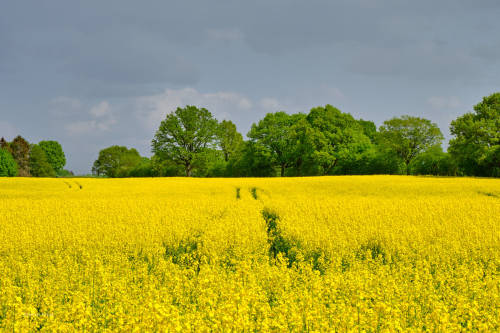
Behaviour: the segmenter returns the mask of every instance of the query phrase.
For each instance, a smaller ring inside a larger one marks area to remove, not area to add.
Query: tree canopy
[[[31,175],[35,177],[55,177],[56,173],[49,162],[44,150],[38,145],[32,145],[30,150],[29,161],[29,166]]]
[[[0,177],[13,177],[17,176],[18,170],[17,164],[9,151],[5,149],[0,147]]]
[[[177,108],[174,112],[167,115],[165,120],[162,121],[152,141],[152,152],[163,159],[169,159],[175,163],[184,166],[186,176],[190,177],[193,170],[195,160],[203,155],[206,149],[214,146],[218,127],[217,121],[207,109],[188,105],[183,108]]]
[[[443,136],[440,130],[436,124],[427,119],[405,115],[401,117],[395,117],[389,120],[385,121],[379,130],[380,134],[381,143],[391,149],[402,159],[406,166],[408,175],[410,172],[409,165],[414,158],[431,147],[442,144]]]
[[[243,138],[241,134],[237,130],[235,124],[229,120],[223,120],[218,126],[216,136],[218,144],[222,151],[223,152],[225,161],[228,162],[229,160],[240,148],[243,142]]]
[[[300,119],[304,119],[306,115],[300,114],[296,114],[290,115],[282,111],[274,113],[269,113],[261,120],[257,124],[253,124],[247,136],[256,143],[267,149],[270,153],[271,158],[273,163],[280,168],[280,175],[284,176],[286,168],[293,165],[297,156],[296,151],[296,147],[292,128]]]
[[[308,121],[316,132],[316,149],[313,154],[313,160],[320,168],[322,174],[329,174],[337,164],[341,161],[351,157],[368,149],[371,144],[370,140],[364,133],[365,126],[356,121],[350,114],[341,112],[340,110],[330,105],[323,107],[317,107],[312,109],[307,116]]]
[[[122,177],[127,176],[127,173],[143,162],[141,157],[137,150],[133,148],[129,149],[124,146],[119,146],[115,145],[101,150],[97,159],[94,163],[92,169],[92,173],[98,176],[117,177]]]
[[[66,158],[64,152],[60,143],[56,141],[40,141],[38,144],[44,151],[47,157],[48,162],[52,167],[56,174],[60,174],[64,167],[66,163]]]
[[[474,106],[474,112],[469,112],[451,122],[450,130],[454,137],[450,142],[449,150],[452,155],[457,161],[460,167],[466,175],[477,176],[500,176],[500,93],[496,93],[483,98],[483,101]]]
[[[16,162],[18,166],[18,176],[25,177],[30,176],[30,168],[29,164],[30,150],[30,145],[22,136],[16,136],[13,140],[9,145],[12,155]]]

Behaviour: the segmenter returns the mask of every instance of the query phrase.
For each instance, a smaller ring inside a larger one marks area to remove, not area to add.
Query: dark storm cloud
[[[436,121],[446,135],[450,120],[467,111],[484,96],[500,89],[500,22],[500,3],[496,0],[451,0],[429,1],[391,0],[255,0],[173,1],[153,0],[141,2],[128,0],[88,1],[49,0],[45,1],[7,1],[0,7],[0,131],[8,136],[18,131],[32,141],[51,138],[61,141],[67,152],[69,168],[82,173],[88,171],[99,150],[112,144],[124,144],[137,147],[144,154],[148,154],[151,137],[160,120],[177,106],[188,104],[207,106],[217,117],[233,119],[244,134],[251,124],[267,112],[281,110],[306,112],[312,106],[330,103],[355,116],[374,120],[378,124],[393,116],[408,114],[424,116]]]

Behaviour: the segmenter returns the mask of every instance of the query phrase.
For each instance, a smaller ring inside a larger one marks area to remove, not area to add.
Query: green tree
[[[366,150],[372,146],[370,140],[364,133],[364,127],[348,113],[344,113],[329,104],[324,107],[318,107],[312,108],[307,116],[307,120],[316,132],[315,141],[315,150],[313,154],[313,159],[320,169],[320,174],[328,174],[332,173],[339,162],[352,157],[356,158]]]
[[[127,173],[127,177],[151,177],[155,176],[155,171],[154,171],[152,163],[150,159],[145,157],[142,157],[140,163],[135,166],[128,171]]]
[[[243,142],[243,138],[241,134],[237,130],[235,124],[227,120],[223,120],[218,126],[216,135],[219,147],[220,147],[224,155],[224,161],[228,162],[231,156],[239,149]]]
[[[235,177],[271,177],[276,176],[276,171],[274,167],[274,163],[272,161],[271,152],[263,146],[253,141],[247,141],[243,143],[240,151],[232,156],[226,166],[226,176]]]
[[[38,145],[32,145],[30,150],[29,161],[29,166],[31,175],[35,177],[55,177],[56,173],[49,162],[44,150]]]
[[[431,147],[422,153],[413,160],[410,165],[411,174],[422,175],[456,176],[458,172],[458,168],[449,154],[443,151],[442,147],[438,144],[437,146]]]
[[[406,167],[406,173],[410,175],[410,170],[409,165],[414,158],[431,147],[442,144],[443,136],[437,125],[429,120],[422,118],[409,116],[405,115],[400,118],[396,117],[386,121],[379,129],[379,133],[380,143],[392,150],[402,159]]]
[[[17,165],[15,161],[10,152],[5,149],[1,148],[0,149],[0,177],[13,177],[17,176],[18,170]]]
[[[30,156],[30,145],[25,139],[20,136],[18,136],[9,144],[12,155],[16,162],[18,166],[18,175],[22,177],[26,177],[30,176],[29,160]]]
[[[97,159],[94,163],[92,169],[92,173],[98,176],[105,176],[113,178],[116,177],[126,177],[129,171],[141,163],[142,159],[137,150],[133,148],[129,149],[127,147],[115,145],[101,150]]]
[[[287,175],[293,176],[314,175],[318,173],[317,167],[314,163],[313,155],[316,150],[316,144],[318,141],[318,132],[310,125],[305,116],[301,115],[298,120],[291,126],[289,135],[290,135],[291,150],[290,159],[290,167]]]
[[[55,141],[40,141],[38,144],[44,151],[47,157],[48,161],[51,165],[54,170],[57,174],[60,174],[64,167],[66,163],[66,158],[62,147],[59,142]]]
[[[288,115],[286,112],[281,111],[274,113],[269,113],[261,120],[257,124],[253,124],[247,135],[253,142],[269,150],[273,163],[280,168],[280,175],[284,177],[286,168],[293,166],[296,162],[297,155],[295,142],[296,138],[294,136],[292,127],[301,119],[304,119],[305,115],[299,114]]]
[[[457,161],[460,169],[467,175],[482,176],[500,176],[500,93],[495,93],[491,95],[483,98],[483,101],[474,106],[474,112],[467,113],[451,122],[450,130],[454,138],[450,140],[449,151]]]
[[[194,166],[193,162],[209,148],[214,147],[218,124],[217,121],[207,109],[188,105],[183,108],[177,108],[176,111],[167,115],[165,120],[162,121],[152,141],[152,152],[161,159],[168,159],[184,167],[186,176],[191,176]]]

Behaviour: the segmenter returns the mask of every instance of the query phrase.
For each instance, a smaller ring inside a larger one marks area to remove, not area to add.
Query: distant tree
[[[409,165],[414,158],[431,147],[442,144],[443,136],[437,125],[429,120],[423,118],[408,116],[406,115],[399,118],[396,117],[386,121],[379,129],[379,134],[380,142],[396,153],[402,160],[406,167],[406,173],[410,174]]]
[[[459,117],[451,123],[450,130],[454,138],[450,140],[449,151],[457,161],[461,170],[467,175],[482,176],[491,176],[500,177],[500,93],[495,93],[491,95],[483,98],[482,102],[474,106],[474,112],[464,114],[463,116]]]
[[[155,173],[150,159],[145,157],[142,157],[140,163],[135,166],[129,170],[128,169],[127,176],[128,177],[151,177],[155,176]]]
[[[276,176],[276,172],[270,151],[262,145],[252,141],[246,141],[239,152],[231,157],[226,167],[226,176],[235,177],[271,177]]]
[[[1,137],[0,140],[0,149],[3,149],[9,152],[10,153],[12,153],[9,143],[6,141],[4,137]]]
[[[55,172],[58,174],[62,171],[66,163],[66,159],[62,147],[59,142],[55,141],[40,141],[38,144],[44,151],[47,157],[48,161],[51,165]]]
[[[289,136],[290,134],[290,141],[293,146],[290,156],[290,166],[287,175],[293,176],[316,175],[318,171],[314,161],[313,155],[317,148],[318,136],[318,132],[310,125],[305,116],[301,115],[300,116],[297,121],[291,126]]]
[[[456,176],[458,173],[458,168],[456,164],[449,154],[443,151],[442,147],[438,144],[437,146],[431,147],[424,152],[419,155],[411,162],[410,166],[411,174],[421,175],[450,176]]]
[[[18,176],[25,177],[30,176],[29,162],[30,152],[30,145],[25,139],[18,135],[10,144],[11,153],[16,162],[18,166]]]
[[[17,176],[18,170],[17,165],[15,161],[10,152],[5,149],[1,148],[0,149],[0,177],[13,177]]]
[[[64,169],[62,170],[58,173],[59,178],[60,177],[73,177],[74,175],[73,171]]]
[[[371,147],[370,139],[364,133],[364,127],[348,113],[344,113],[329,104],[324,107],[318,107],[312,108],[306,118],[316,132],[316,149],[313,154],[313,159],[320,169],[320,174],[327,174],[334,173],[334,170],[340,161],[347,159],[360,154]]]
[[[152,171],[154,176],[165,177],[171,177],[182,176],[185,170],[182,165],[177,164],[170,160],[160,158],[156,155],[151,157],[151,161]]]
[[[223,120],[218,126],[216,136],[218,144],[222,151],[224,155],[224,159],[227,163],[230,157],[239,149],[243,142],[243,138],[241,134],[237,130],[235,124],[227,120]]]
[[[49,162],[44,150],[38,145],[32,145],[30,150],[29,161],[29,166],[31,175],[35,177],[55,177],[56,173]]]
[[[274,113],[269,113],[261,120],[257,124],[253,124],[247,135],[253,142],[269,150],[272,162],[280,168],[280,175],[283,177],[287,168],[295,164],[297,155],[295,141],[292,127],[301,119],[305,118],[305,114],[298,114],[290,115],[282,111]]]
[[[165,120],[162,121],[152,141],[152,152],[160,158],[170,160],[184,167],[186,176],[191,176],[194,166],[193,162],[205,152],[205,150],[214,146],[218,126],[217,121],[207,109],[188,105],[183,108],[177,108],[176,111],[167,115]]]
[[[142,159],[137,150],[133,148],[129,149],[127,147],[115,145],[101,150],[99,153],[98,159],[94,162],[92,169],[92,173],[98,176],[105,176],[113,178],[116,177],[126,177],[129,171],[141,163]]]

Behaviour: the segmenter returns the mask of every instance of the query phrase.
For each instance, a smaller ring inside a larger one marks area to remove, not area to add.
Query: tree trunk
[[[191,165],[188,163],[186,163],[185,167],[186,177],[190,177],[191,175]]]
[[[281,177],[284,177],[285,171],[285,166],[283,163],[281,166]]]
[[[406,162],[405,160],[406,170],[406,175],[410,175],[409,162],[410,161]]]

